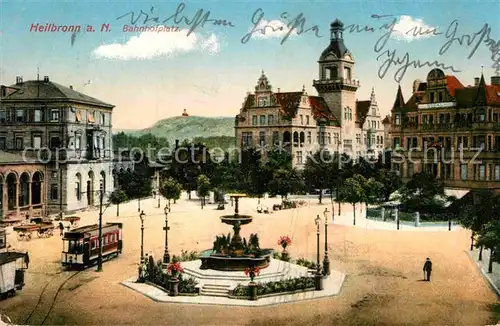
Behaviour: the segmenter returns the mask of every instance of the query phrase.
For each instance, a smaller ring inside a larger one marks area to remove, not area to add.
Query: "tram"
[[[98,259],[99,249],[99,226],[97,224],[79,227],[65,233],[63,237],[63,247],[61,260],[62,266],[73,268],[82,269],[96,264]],[[102,226],[102,256],[103,260],[108,260],[121,254],[123,246],[122,237],[122,230],[123,224],[115,222],[111,223],[109,222]]]
[[[6,237],[6,229],[0,229],[0,296],[3,300],[9,296],[7,295],[15,295],[16,290],[21,290],[24,286],[24,275],[25,271],[28,267],[29,259],[27,253],[12,251],[8,251]]]

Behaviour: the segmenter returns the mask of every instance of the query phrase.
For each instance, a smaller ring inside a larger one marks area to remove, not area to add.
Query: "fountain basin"
[[[221,221],[222,222],[226,224],[232,225],[234,226],[239,221],[240,225],[244,225],[248,224],[252,222],[253,217],[249,215],[238,215],[234,214],[236,215],[225,215],[220,217]]]
[[[242,271],[251,266],[258,267],[262,269],[268,267],[274,251],[273,249],[262,249],[260,257],[255,257],[243,255],[233,257],[221,254],[216,254],[214,250],[210,249],[211,250],[206,250],[201,253],[199,258],[202,262],[200,269],[210,269],[224,271]]]

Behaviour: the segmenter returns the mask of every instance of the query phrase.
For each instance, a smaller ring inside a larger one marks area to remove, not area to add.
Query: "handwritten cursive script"
[[[210,18],[211,12],[206,10],[206,12],[202,9],[198,9],[197,11],[191,19],[183,15],[181,15],[185,8],[186,7],[184,3],[180,3],[177,7],[175,13],[162,21],[154,12],[154,7],[150,7],[149,14],[141,10],[136,16],[136,13],[132,12],[127,13],[117,18],[119,20],[127,17],[128,16],[132,25],[136,25],[138,22],[144,24],[164,24],[168,22],[172,22],[177,25],[184,25],[189,27],[187,35],[188,36],[192,33],[199,27],[203,28],[208,23],[212,23],[212,25],[228,27],[235,27],[231,21]]]
[[[438,67],[444,70],[452,70],[452,72],[460,72],[460,70],[456,70],[453,66],[445,66],[444,64],[437,61],[429,62],[428,61],[422,62],[419,60],[410,60],[409,54],[407,53],[402,57],[400,58],[396,56],[396,50],[386,50],[377,57],[377,61],[380,61],[380,59],[385,59],[379,69],[378,74],[379,78],[383,79],[391,66],[399,66],[394,75],[394,80],[399,83],[403,78],[406,73],[408,68]]]
[[[279,26],[267,24],[263,26],[261,26],[264,19],[264,12],[262,8],[258,8],[252,16],[251,21],[253,25],[250,31],[241,38],[241,43],[245,44],[251,39],[253,35],[257,34],[266,35],[267,32],[274,32],[287,30],[280,43],[282,45],[285,43],[294,31],[298,35],[300,35],[312,31],[316,37],[321,37],[319,34],[319,29],[317,25],[315,25],[307,29],[306,30],[304,26],[306,22],[306,18],[304,17],[303,13],[301,13],[292,19],[288,19],[288,12],[283,12],[280,17],[288,22],[286,26]]]
[[[474,33],[457,36],[458,27],[459,25],[458,20],[453,20],[450,24],[445,34],[447,40],[439,50],[439,54],[442,55],[448,51],[453,44],[457,44],[461,46],[465,46],[469,47],[472,46],[472,49],[467,58],[470,59],[473,57],[481,43],[486,44],[492,55],[491,58],[493,62],[492,66],[498,75],[500,72],[500,41],[496,41],[490,37],[491,28],[486,22],[481,29]]]

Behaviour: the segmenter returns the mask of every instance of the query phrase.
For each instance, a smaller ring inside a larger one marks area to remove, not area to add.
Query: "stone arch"
[[[87,195],[87,202],[88,206],[93,206],[94,202],[94,173],[93,171],[89,171],[88,176],[87,187],[86,191]]]
[[[16,199],[18,195],[17,189],[18,177],[17,173],[13,172],[8,172],[10,173],[7,173],[6,181],[7,189],[7,200],[8,208],[9,210],[13,210],[17,208],[17,199]]]
[[[40,171],[36,171],[33,175],[31,181],[32,181],[31,188],[31,205],[38,205],[42,203],[42,189],[43,189],[42,185],[44,178],[43,173]]]
[[[31,178],[28,172],[23,172],[20,177],[19,180],[19,185],[18,206],[21,207],[27,206],[30,204],[29,199],[30,194],[29,189],[29,185]]]
[[[291,142],[291,135],[289,131],[285,131],[283,134],[283,143],[286,144]]]
[[[82,195],[82,187],[81,182],[82,184],[82,178],[80,173],[76,173],[75,178],[75,195],[78,201],[80,201],[82,198],[81,193]]]

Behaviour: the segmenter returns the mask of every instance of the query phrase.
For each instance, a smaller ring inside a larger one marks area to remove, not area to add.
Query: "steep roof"
[[[370,100],[367,100],[363,101],[356,101],[356,122],[358,122],[362,125],[363,125],[365,121],[371,105],[371,101]]]
[[[464,87],[464,85],[454,76],[447,75],[446,77],[447,83],[447,87],[448,91],[451,96],[455,97],[455,90],[458,89],[463,89]]]
[[[393,105],[393,110],[397,109],[401,109],[405,108],[405,102],[402,93],[401,85],[398,85],[398,90],[397,92],[395,101]]]
[[[35,100],[39,99],[44,100],[62,100],[78,102],[88,104],[110,108],[113,108],[114,106],[74,90],[51,81],[38,80],[32,80],[9,86],[11,88],[16,90],[1,98],[4,100],[11,100],[16,101],[31,100]]]
[[[313,115],[315,119],[323,118],[327,120],[328,121],[333,122],[338,125],[338,120],[329,108],[324,98],[317,96],[309,96],[309,103],[312,110]]]
[[[387,116],[382,120],[382,124],[391,124],[391,119],[389,115],[385,115]]]
[[[298,92],[282,92],[273,94],[276,100],[276,103],[281,107],[281,111],[285,116],[294,117],[297,113],[298,109],[303,93],[302,91]]]

